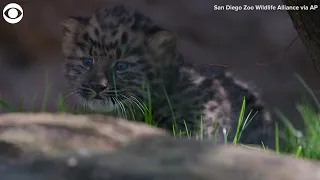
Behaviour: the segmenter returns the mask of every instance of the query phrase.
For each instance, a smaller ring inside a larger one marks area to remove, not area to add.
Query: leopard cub
[[[72,107],[97,112],[112,113],[133,120],[145,121],[145,116],[151,113],[153,122],[158,126],[168,130],[192,136],[207,138],[215,138],[219,143],[224,140],[225,132],[228,131],[228,140],[232,140],[235,135],[243,100],[246,99],[245,117],[249,115],[254,117],[241,134],[240,142],[248,144],[260,144],[262,140],[267,145],[273,133],[273,125],[268,112],[261,103],[258,96],[247,87],[246,83],[237,80],[228,72],[219,72],[211,71],[208,76],[201,71],[191,66],[183,65],[183,57],[177,50],[177,38],[173,33],[156,25],[146,16],[121,4],[110,8],[99,9],[90,17],[72,17],[63,23],[62,49],[66,59],[65,64],[65,76],[69,82],[70,88],[66,97],[66,102]]]

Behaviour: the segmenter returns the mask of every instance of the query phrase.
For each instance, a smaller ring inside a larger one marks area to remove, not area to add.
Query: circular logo
[[[5,6],[3,10],[3,17],[5,21],[11,24],[15,24],[19,22],[20,22],[23,17],[23,10],[21,6],[15,3],[10,3]]]

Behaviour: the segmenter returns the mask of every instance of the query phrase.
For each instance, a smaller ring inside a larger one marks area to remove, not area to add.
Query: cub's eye
[[[116,71],[121,72],[126,70],[127,68],[128,70],[129,64],[125,62],[118,62],[117,64],[116,62],[115,69]]]
[[[92,67],[94,63],[94,62],[93,58],[87,57],[83,57],[85,58],[81,58],[83,65],[88,67]]]

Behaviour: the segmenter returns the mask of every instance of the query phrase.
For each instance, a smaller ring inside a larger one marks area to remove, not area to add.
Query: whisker
[[[139,102],[140,107],[142,107],[143,108],[145,103],[139,98],[132,94],[129,94],[131,98],[133,98],[138,104]],[[148,110],[147,106],[146,109]]]
[[[71,91],[66,95],[64,99],[65,99],[65,103],[68,104],[70,103],[71,105],[75,102],[73,101],[76,101],[77,93],[78,95],[79,90],[75,90],[77,91]]]
[[[129,110],[132,116],[133,120],[136,120],[135,115],[135,108],[133,108],[134,106],[132,100],[128,97],[122,94],[121,93],[122,97],[124,97],[127,101],[128,99],[128,104],[125,104]]]
[[[120,117],[123,117],[124,113],[123,114],[123,110],[119,100],[117,100],[119,99],[115,97],[116,103],[118,106],[119,104],[120,112]]]
[[[124,113],[125,114],[123,114],[125,119],[127,119],[127,113],[124,105],[119,99],[118,102],[120,106]]]
[[[70,105],[73,111],[75,108],[76,103],[78,96],[78,94],[74,94],[76,95],[72,96],[72,99],[70,101]]]
[[[114,97],[111,97],[112,101],[113,101],[116,113],[117,117],[119,114],[119,110],[117,104],[117,103]]]
[[[137,109],[138,107],[140,111],[144,114],[145,114],[145,111],[143,110],[144,108],[141,102],[135,97],[133,96],[135,95],[128,94],[129,97],[133,104],[134,103],[137,107]]]
[[[79,89],[73,89],[68,91],[67,91],[66,95],[72,94],[76,93],[80,91]]]
[[[81,104],[84,109],[88,109],[88,105],[86,100],[80,95],[79,94],[80,100],[79,104]]]
[[[65,98],[64,98],[66,102],[76,94],[79,92],[73,92],[75,93],[71,93],[65,96]]]

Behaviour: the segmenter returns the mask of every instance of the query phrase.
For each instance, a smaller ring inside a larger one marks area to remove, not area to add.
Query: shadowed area
[[[244,147],[227,146],[219,146],[215,145],[211,142],[202,142],[183,139],[174,139],[166,137],[150,136],[133,141],[124,147],[110,153],[90,153],[86,155],[78,155],[67,153],[60,156],[37,156],[30,158],[21,158],[19,163],[7,161],[9,159],[0,159],[1,166],[0,173],[1,177],[7,180],[41,180],[45,179],[52,180],[58,179],[79,180],[115,180],[132,179],[137,180],[162,179],[173,180],[177,179],[196,180],[200,179],[207,180],[231,180],[235,179],[244,180],[266,180],[273,179],[277,180],[286,179],[297,180],[301,179],[308,180],[316,180],[320,179],[319,175],[320,167],[319,163],[295,159],[291,157],[277,155],[270,153]]]

